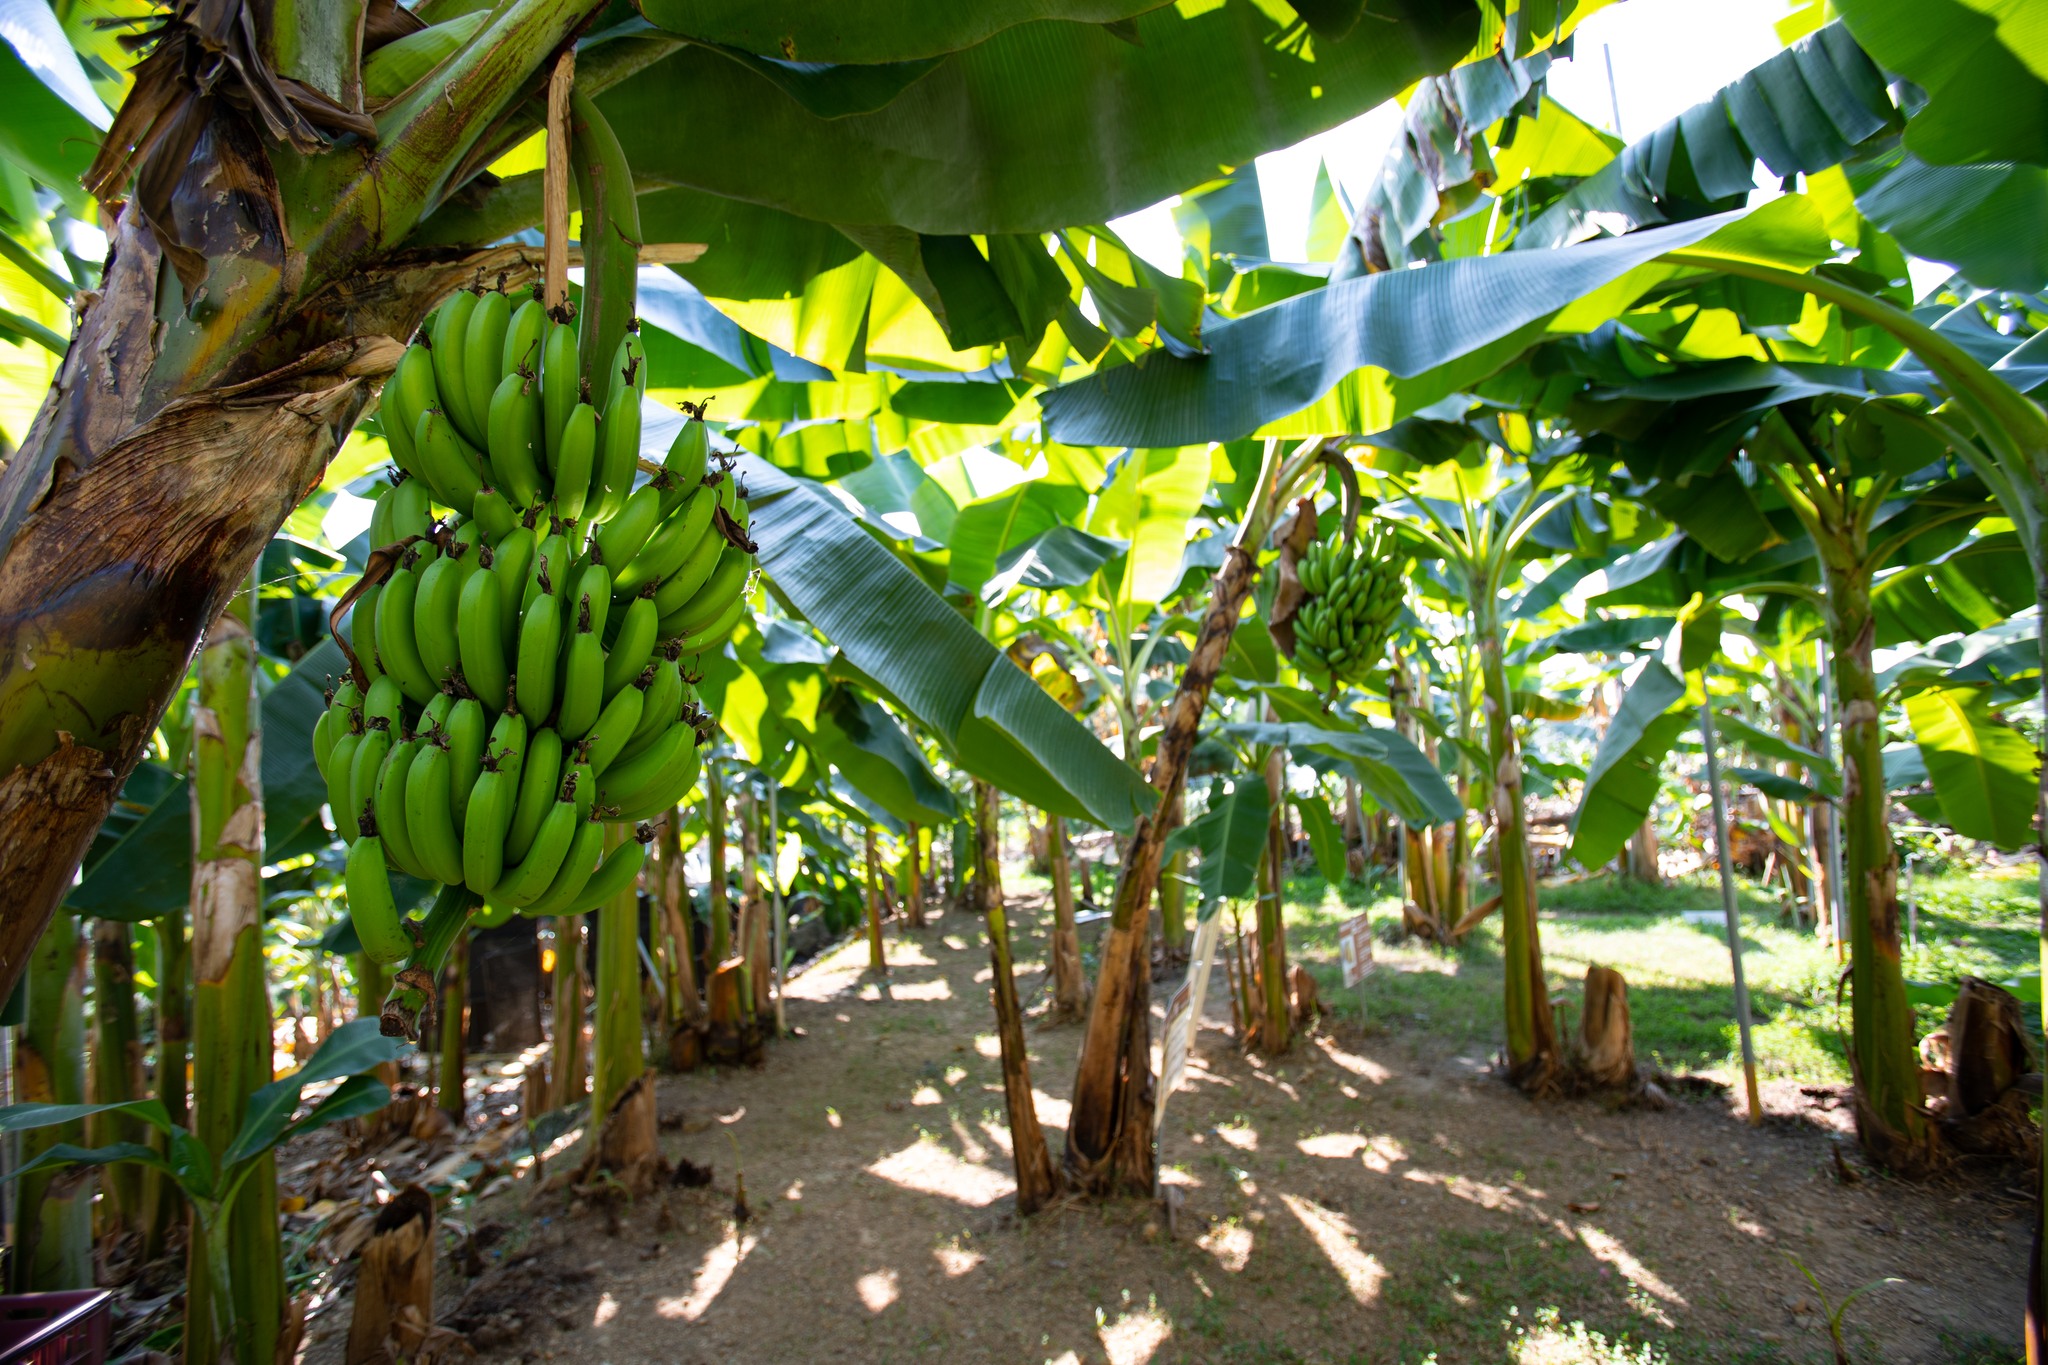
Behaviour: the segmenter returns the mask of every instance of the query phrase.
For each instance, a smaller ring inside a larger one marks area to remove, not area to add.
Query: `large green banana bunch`
[[[414,943],[394,904],[390,872],[466,887],[486,899],[485,917],[581,913],[633,884],[652,830],[605,853],[604,823],[648,821],[673,807],[695,783],[710,719],[698,706],[693,661],[720,646],[745,615],[753,560],[737,478],[711,460],[707,428],[693,415],[672,445],[660,472],[637,486],[645,363],[639,337],[628,329],[602,385],[580,373],[576,327],[498,292],[459,292],[430,319],[383,393],[384,428],[398,466],[376,500],[370,539],[396,556],[388,576],[359,592],[344,631],[361,672],[339,684],[313,734],[337,827],[350,844],[345,880],[359,939],[376,961],[401,961]],[[594,387],[610,393],[602,414],[588,401]]]
[[[1382,662],[1388,638],[1402,607],[1406,578],[1413,561],[1400,551],[1391,528],[1368,520],[1348,545],[1340,538],[1312,543],[1296,567],[1306,598],[1293,618],[1297,662],[1304,661],[1342,681],[1360,682]]]

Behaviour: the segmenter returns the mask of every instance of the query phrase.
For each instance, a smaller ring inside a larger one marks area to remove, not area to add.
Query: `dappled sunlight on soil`
[[[1933,1362],[1954,1354],[1942,1343],[2015,1339],[2028,1227],[2014,1177],[1958,1175],[1937,1186],[1835,1182],[1827,1133],[1776,1100],[1763,1130],[1746,1129],[1720,1100],[1681,1100],[1664,1112],[1611,1112],[1591,1103],[1531,1104],[1489,1074],[1487,1043],[1405,1022],[1336,1023],[1279,1057],[1241,1055],[1232,1036],[1228,978],[1216,973],[1184,1086],[1166,1099],[1159,1160],[1168,1201],[1063,1202],[1020,1224],[979,923],[946,913],[921,933],[891,926],[887,978],[867,973],[864,940],[839,945],[792,981],[787,1012],[804,1035],[772,1044],[761,1069],[663,1077],[664,1154],[714,1168],[710,1188],[674,1189],[622,1208],[615,1237],[600,1214],[528,1199],[526,1180],[465,1216],[513,1225],[486,1263],[526,1256],[563,1286],[526,1312],[511,1343],[481,1358],[666,1363],[944,1360],[995,1365],[1275,1362],[1572,1362],[1824,1359],[1827,1337],[1789,1251],[1837,1295],[1886,1275],[1903,1281],[1859,1300],[1850,1314],[1860,1359]],[[1040,1119],[1058,1161],[1081,1027],[1032,1021],[1026,1032]],[[1012,908],[1020,963],[1034,957],[1044,910],[1021,896]],[[1044,1003],[1043,973],[1019,970],[1019,995],[1028,1011]],[[1459,961],[1405,947],[1385,950],[1382,968],[1397,964]],[[1154,1044],[1176,973],[1163,970],[1154,982]],[[734,1222],[734,1161],[744,1167],[750,1217]],[[1367,979],[1364,996],[1399,988],[1393,976]]]

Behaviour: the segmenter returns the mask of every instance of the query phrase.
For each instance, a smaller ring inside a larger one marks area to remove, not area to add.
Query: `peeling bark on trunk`
[[[993,786],[977,778],[974,782],[974,829],[976,844],[975,891],[988,931],[993,976],[991,990],[998,1028],[1003,1080],[1017,1185],[1017,1206],[1020,1214],[1033,1214],[1060,1193],[1061,1182],[1036,1114],[1021,1010],[1015,986],[1013,963],[999,867],[998,834],[999,798]]]
[[[1053,998],[1053,1017],[1063,1023],[1081,1018],[1085,1009],[1087,992],[1075,919],[1070,867],[1063,818],[1049,813],[1045,827],[1054,909],[1054,925],[1048,948]]]
[[[378,1212],[370,1239],[363,1245],[345,1356],[346,1365],[366,1365],[375,1360],[410,1358],[434,1318],[434,1202],[419,1185],[408,1186]]]
[[[1093,1000],[1072,1094],[1072,1107],[1062,1165],[1071,1186],[1097,1196],[1126,1190],[1149,1195],[1155,1182],[1151,1138],[1152,1081],[1148,1048],[1135,1047],[1135,1039],[1149,1036],[1149,901],[1159,877],[1170,814],[1181,795],[1200,719],[1256,576],[1255,553],[1272,518],[1280,482],[1270,468],[1263,473],[1259,504],[1236,543],[1227,548],[1192,654],[1163,718],[1149,781],[1158,797],[1158,808],[1139,816],[1121,868],[1109,927],[1103,938]]]
[[[667,950],[664,956],[667,977],[668,1043],[671,1067],[680,1071],[691,1070],[701,1061],[707,1018],[704,1003],[699,994],[689,903],[677,813],[665,821],[657,840],[658,903],[666,930]]]
[[[74,914],[59,912],[35,946],[25,1022],[18,1032],[14,1061],[14,1098],[21,1103],[79,1104],[85,1102],[85,1047],[83,1005],[87,950]],[[12,1289],[17,1293],[89,1288],[93,1282],[90,1172],[45,1170],[18,1179],[14,1208],[17,1238],[12,1265]],[[18,1154],[23,1165],[60,1143],[78,1144],[84,1137],[83,1124],[74,1123],[24,1131]]]
[[[260,715],[255,693],[256,645],[250,628],[255,597],[253,578],[213,624],[199,659],[192,714],[193,943],[193,1133],[218,1156],[238,1132],[250,1096],[273,1079],[270,1003],[262,947],[263,820]],[[227,1349],[244,1365],[273,1360],[287,1307],[277,1222],[274,1156],[265,1155],[225,1214],[236,1315],[230,1343],[215,1340],[209,1314],[189,1315],[187,1357],[211,1361]],[[195,1230],[188,1266],[188,1303],[213,1303],[213,1273]]]
[[[1285,752],[1276,746],[1267,758],[1264,777],[1271,802],[1265,850],[1260,873],[1260,893],[1257,906],[1258,972],[1263,995],[1263,1016],[1257,1041],[1261,1051],[1274,1055],[1285,1053],[1292,1044],[1292,1013],[1288,996],[1288,976],[1283,923],[1286,863],[1283,827],[1285,804]]]
[[[1579,1069],[1584,1079],[1599,1088],[1632,1091],[1638,1083],[1626,982],[1618,971],[1595,964],[1589,967],[1585,976],[1581,1027]]]
[[[1495,770],[1490,776],[1503,923],[1508,1079],[1531,1095],[1547,1094],[1556,1087],[1561,1061],[1542,963],[1535,883],[1528,842],[1519,745],[1513,726],[1514,707],[1505,675],[1498,607],[1489,591],[1476,589],[1469,593],[1479,645],[1488,751]]]
[[[1863,558],[1861,545],[1848,545],[1841,556],[1823,552],[1843,762],[1840,830],[1844,856],[1842,886],[1848,922],[1853,1000],[1851,1044],[1859,1138],[1867,1153],[1882,1164],[1906,1174],[1924,1173],[1938,1158],[1937,1136],[1922,1107],[1913,1010],[1905,995],[1898,920],[1896,851],[1889,828],[1888,798],[1882,778],[1883,735],[1872,656],[1875,622],[1869,595],[1869,574],[1840,569],[1842,557]]]

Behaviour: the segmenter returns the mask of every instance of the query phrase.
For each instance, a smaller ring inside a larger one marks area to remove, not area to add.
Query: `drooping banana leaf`
[[[1651,658],[1639,667],[1600,743],[1586,777],[1581,799],[1570,823],[1572,856],[1583,866],[1594,869],[1615,857],[1641,824],[1653,804],[1665,756],[1691,718],[1686,714],[1669,710],[1685,696],[1685,682],[1659,658]]]
[[[1225,900],[1241,900],[1251,894],[1270,819],[1271,801],[1265,782],[1256,778],[1239,778],[1233,790],[1219,798],[1212,794],[1210,810],[1170,834],[1166,846],[1168,853],[1185,847],[1197,850],[1200,859],[1195,881],[1201,897],[1199,918],[1208,919]]]
[[[842,656],[937,738],[965,769],[1040,807],[1122,829],[1152,801],[1141,779],[1064,710],[818,485],[792,478],[752,455],[741,457],[739,471],[752,503],[750,533],[759,545],[759,565],[785,599],[842,652]]]
[[[1994,717],[1980,688],[1930,688],[1906,696],[1906,710],[1944,821],[1964,837],[1992,842],[2008,851],[2031,843],[2038,792],[2039,756],[2025,736],[2013,726]]]

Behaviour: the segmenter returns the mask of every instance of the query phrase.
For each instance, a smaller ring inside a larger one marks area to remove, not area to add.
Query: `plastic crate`
[[[7,1296],[0,1296],[0,1365],[104,1365],[109,1351],[112,1321],[110,1294],[102,1289]]]

